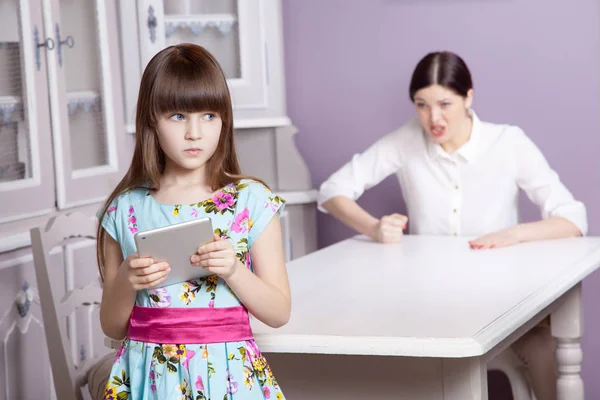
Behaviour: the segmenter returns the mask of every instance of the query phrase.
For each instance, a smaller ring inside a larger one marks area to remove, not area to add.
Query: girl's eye
[[[441,104],[442,108],[446,108],[450,106],[452,104],[448,102],[445,102]]]
[[[423,103],[417,103],[417,108],[418,108],[422,109],[426,107],[427,106]]]
[[[181,121],[185,119],[185,116],[184,118],[183,114],[176,113],[171,116],[170,119],[176,121]]]
[[[216,115],[213,113],[208,113],[203,115],[203,119],[207,121],[211,121],[216,118]]]

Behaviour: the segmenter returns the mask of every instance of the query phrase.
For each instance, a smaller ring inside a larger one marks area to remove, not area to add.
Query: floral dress
[[[104,395],[104,399],[149,399],[222,400],[285,399],[267,363],[253,340],[223,343],[199,344],[164,343],[148,343],[125,339],[115,359]],[[155,200],[147,189],[136,189],[123,194],[111,204],[102,220],[103,227],[120,245],[125,258],[136,251],[133,236],[137,231],[143,231],[207,216],[211,218],[215,233],[231,241],[241,262],[252,269],[249,249],[273,217],[284,208],[284,200],[274,195],[261,183],[251,180],[242,180],[222,188],[216,195],[200,203],[171,205],[161,203]],[[137,291],[136,305],[146,307],[224,307],[241,306],[240,302],[224,280],[214,275],[156,289]]]

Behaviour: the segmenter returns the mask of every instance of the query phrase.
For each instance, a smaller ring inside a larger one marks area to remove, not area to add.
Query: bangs
[[[209,111],[219,113],[222,118],[226,118],[229,114],[230,105],[228,88],[219,71],[215,71],[214,65],[200,65],[192,59],[180,54],[171,62],[166,64],[156,80],[150,98],[150,109],[155,122],[163,115],[170,113],[183,112],[187,113]]]

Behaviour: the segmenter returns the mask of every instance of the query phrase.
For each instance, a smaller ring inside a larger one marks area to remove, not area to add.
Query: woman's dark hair
[[[420,60],[415,69],[412,76],[409,91],[411,101],[414,101],[414,97],[416,92],[426,87],[437,84],[453,91],[462,97],[466,97],[469,90],[473,88],[471,74],[466,64],[460,56],[448,51],[434,52],[427,54],[424,58]]]

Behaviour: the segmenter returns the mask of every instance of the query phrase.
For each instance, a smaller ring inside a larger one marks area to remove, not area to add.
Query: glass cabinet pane
[[[57,56],[65,75],[65,82],[67,94],[67,109],[69,124],[69,134],[71,165],[73,171],[108,165],[107,137],[103,110],[101,60],[98,47],[96,9],[94,1],[67,0],[60,0],[60,25],[56,24],[56,36],[62,43],[57,46]]]
[[[8,182],[32,178],[31,150],[29,136],[29,125],[25,118],[24,100],[26,96],[23,85],[21,48],[23,44],[19,41],[0,41],[0,184]]]
[[[233,0],[164,0],[165,26],[165,42],[166,46],[181,43],[193,43],[203,46],[215,56],[221,65],[228,79],[238,79],[242,77],[240,55],[237,2]]]

